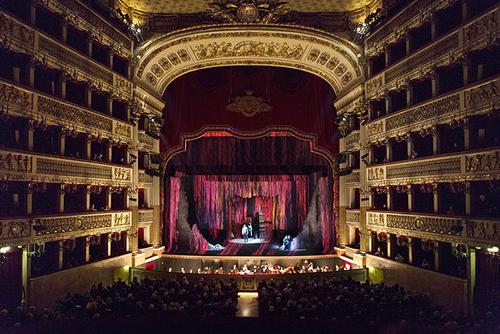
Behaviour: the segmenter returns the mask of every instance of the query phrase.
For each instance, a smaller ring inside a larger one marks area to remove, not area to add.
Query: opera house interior
[[[307,333],[500,333],[500,0],[0,0],[0,333],[130,333],[160,331],[167,333]]]

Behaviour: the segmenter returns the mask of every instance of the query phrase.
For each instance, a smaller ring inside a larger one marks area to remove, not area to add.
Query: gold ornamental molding
[[[126,78],[120,75],[103,65],[77,52],[53,37],[29,26],[15,18],[5,13],[0,13],[0,45],[15,52],[26,54],[32,57],[33,61],[53,69],[62,71],[65,77],[75,80],[85,82],[94,89],[101,91],[110,93],[113,97],[126,101],[131,99],[133,91],[132,83]]]
[[[182,30],[156,38],[145,45],[138,53],[134,60],[135,66],[134,74],[138,82],[158,97],[162,96],[166,88],[172,81],[186,73],[205,68],[213,67],[250,65],[255,66],[272,66],[293,68],[311,73],[320,77],[329,83],[339,97],[363,80],[363,69],[358,63],[358,56],[361,52],[359,48],[343,38],[314,29],[297,26],[266,24],[268,25],[250,24],[241,25],[233,24],[223,24],[221,25],[209,25]]]
[[[128,230],[131,226],[132,218],[132,211],[106,211],[108,212],[74,214],[70,215],[38,216],[23,218],[6,218],[0,220],[0,243],[3,245],[20,245],[66,239],[71,239],[82,236],[116,232]]]
[[[5,180],[35,182],[81,184],[93,184],[129,187],[131,183],[132,168],[115,166],[108,164],[99,163],[82,160],[71,159],[62,157],[34,154],[23,151],[5,150],[0,150],[0,177]]]
[[[272,106],[266,102],[264,98],[255,96],[253,95],[253,91],[247,89],[244,96],[238,96],[233,98],[230,104],[226,105],[226,110],[235,113],[239,113],[247,117],[252,117],[258,114],[268,112],[273,110]]]
[[[42,121],[48,125],[60,126],[72,132],[78,132],[91,134],[97,137],[106,138],[114,142],[131,144],[132,139],[132,129],[131,125],[125,122],[117,120],[94,111],[75,105],[54,97],[30,90],[12,83],[0,80],[0,113],[12,116],[21,117],[37,121]]]
[[[476,115],[487,114],[496,109],[500,108],[500,77],[498,77],[467,86],[458,92],[447,94],[431,99],[424,103],[413,106],[368,123],[366,125],[368,141],[373,142],[382,141],[404,135],[437,125],[444,124]]]
[[[491,180],[491,178],[500,176],[500,150],[485,150],[434,157],[422,158],[414,161],[412,160],[369,167],[366,169],[368,186],[380,186],[429,183],[448,182],[459,182],[485,180]]]
[[[472,245],[483,245],[500,244],[500,221],[492,219],[480,219],[457,216],[395,212],[379,211],[371,211],[366,212],[367,222],[367,227],[371,230],[379,232],[383,232],[441,241],[466,243]]]

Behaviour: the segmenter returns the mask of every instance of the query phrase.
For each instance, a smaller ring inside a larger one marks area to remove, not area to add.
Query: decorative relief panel
[[[113,121],[113,133],[119,136],[122,136],[128,139],[130,139],[132,132],[132,128],[129,124],[122,122],[117,121]]]
[[[386,178],[385,173],[386,175],[386,171],[385,167],[372,167],[367,169],[367,179],[369,182],[372,181],[380,181],[385,179]]]
[[[360,180],[360,175],[359,171],[357,172],[353,172],[345,177],[346,183],[349,184],[359,184]]]
[[[109,133],[112,133],[113,122],[111,119],[98,115],[93,114],[92,117],[89,117],[89,111],[45,96],[38,96],[38,108],[39,112],[48,116],[52,117],[65,123],[65,125],[70,124],[77,124],[87,128],[95,129]]]
[[[491,35],[494,37],[497,33],[497,29],[499,28],[497,20],[498,18],[497,11],[494,11],[480,18],[476,21],[469,25],[465,27],[464,32],[464,38],[465,42],[473,42],[486,36]]]
[[[152,223],[153,221],[153,210],[140,210],[139,212],[138,223]]]
[[[390,131],[399,128],[411,126],[417,123],[441,116],[441,115],[458,112],[460,109],[460,94],[454,94],[426,104],[388,118],[386,120],[386,131]]]
[[[400,229],[413,230],[429,233],[438,234],[443,234],[457,236],[462,236],[464,229],[464,219],[449,218],[434,216],[411,215],[387,213],[387,227]]]
[[[231,42],[216,42],[194,46],[193,51],[197,58],[201,60],[214,58],[229,57],[247,57],[252,56],[265,57],[284,58],[300,60],[303,56],[304,52],[304,48],[299,44],[289,46],[286,42],[282,43],[276,42],[263,42],[249,40],[239,42],[233,45]],[[307,59],[314,62],[319,55],[319,50],[313,50],[310,52],[317,52],[316,56],[312,61],[311,53]]]
[[[129,226],[132,224],[131,213],[132,212],[123,212],[119,213],[113,213],[113,227],[120,227]]]
[[[31,236],[31,225],[29,221],[21,219],[7,219],[0,221],[0,240],[5,240],[23,238]]]
[[[56,159],[38,157],[36,162],[37,166],[36,172],[40,174],[46,174],[52,176],[76,177],[90,179],[112,180],[112,167],[96,164],[88,164],[84,162],[75,162],[70,160]]]
[[[152,184],[153,182],[153,177],[149,175],[145,174],[145,172],[143,171],[139,171],[138,182],[141,183],[148,184]]]
[[[117,167],[113,167],[113,180],[118,181],[131,181],[131,168],[125,168]]]
[[[478,220],[474,219],[467,221],[467,234],[469,238],[479,240],[484,242],[500,244],[500,221],[496,220]]]
[[[106,214],[99,214],[85,215],[44,218],[37,218],[33,220],[35,224],[44,227],[43,232],[34,232],[38,236],[52,234],[60,234],[79,231],[108,228],[112,227],[111,213]]]
[[[359,131],[353,131],[352,133],[347,136],[345,140],[346,148],[348,150],[352,150],[359,147],[360,139],[360,135]]]
[[[8,113],[15,113],[23,115],[28,115],[32,113],[33,107],[33,94],[27,91],[19,89],[11,85],[1,82],[0,83],[0,112]]]
[[[123,100],[129,100],[132,96],[133,87],[131,82],[124,77],[115,73],[113,73],[113,94]]]
[[[384,84],[384,77],[383,72],[382,74],[370,79],[371,80],[366,81],[366,91],[367,95],[373,95],[372,93],[376,90],[380,89]]]
[[[5,171],[9,171],[27,173],[33,173],[33,157],[29,155],[4,151],[0,151],[0,170]]]
[[[155,139],[143,132],[139,132],[138,136],[139,138],[139,146],[141,146],[147,149],[148,150],[153,150]]]
[[[496,151],[492,151],[479,153],[478,154],[468,155],[465,156],[465,172],[479,172],[500,171],[500,150]]]
[[[423,162],[422,161],[412,162],[407,162],[399,164],[390,165],[386,167],[387,174],[386,176],[388,180],[405,178],[409,179],[417,177],[430,177],[434,176],[443,177],[450,174],[461,174],[461,160],[459,156],[454,158],[448,158],[434,159]]]
[[[385,226],[385,213],[381,213],[369,212],[367,214],[367,225],[378,226]]]
[[[493,108],[497,109],[500,108],[500,79],[496,80],[472,89],[465,91],[465,103],[467,108],[476,108],[485,105],[491,106],[492,110]]]
[[[385,120],[381,120],[376,122],[370,123],[367,126],[367,136],[369,137],[381,134],[384,132],[385,132]]]
[[[34,47],[34,32],[30,29],[18,21],[11,18],[3,13],[0,13],[0,45],[11,49],[14,43],[16,47],[26,51],[32,50]]]
[[[359,209],[355,210],[351,209],[347,209],[346,212],[346,222],[349,223],[356,224],[360,222],[360,211]]]

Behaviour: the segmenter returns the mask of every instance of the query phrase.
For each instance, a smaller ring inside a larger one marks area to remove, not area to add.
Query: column
[[[85,244],[85,263],[89,263],[90,261],[90,236],[86,236],[84,240]]]
[[[408,201],[408,211],[411,212],[414,210],[414,201],[413,190],[412,185],[408,185],[407,187]]]
[[[433,211],[434,213],[438,213],[439,211],[439,188],[437,184],[433,184]]]
[[[394,243],[392,239],[392,237],[393,235],[388,233],[387,236],[387,257],[389,258],[393,258],[394,254],[392,253],[394,253],[393,249]]]
[[[86,135],[85,138],[86,144],[85,142],[85,147],[84,158],[90,160],[92,158],[91,155],[91,148],[92,140],[91,140],[89,135]]]
[[[106,240],[107,243],[106,248],[107,246],[106,250],[107,254],[106,252],[107,257],[111,257],[112,253],[112,244],[111,233],[108,233],[106,237],[107,237]]]
[[[465,151],[470,150],[470,124],[469,119],[465,119],[464,122],[463,128],[464,130],[464,149],[467,150]]]
[[[439,130],[437,126],[432,128],[432,133],[433,151],[433,155],[437,155],[440,154],[440,141]]]
[[[123,239],[125,240],[123,240],[125,243],[125,251],[128,252],[130,251],[130,236],[125,231],[124,235]]]
[[[85,89],[85,95],[86,101],[84,103],[86,107],[91,108],[92,108],[92,88],[91,88],[87,85]]]
[[[66,99],[67,91],[67,79],[65,75],[63,74],[62,73],[60,80],[60,89],[61,97],[62,99]]]
[[[411,51],[410,52],[411,48],[411,40],[410,35],[411,34],[407,33],[405,35],[405,40],[406,56],[408,56],[409,55]]]
[[[60,240],[58,244],[58,266],[59,270],[62,270],[64,267],[64,240]]]
[[[30,88],[34,88],[35,86],[35,66],[34,61],[32,58],[31,60],[28,64],[28,70],[27,68],[28,76],[28,85]]]
[[[388,162],[392,161],[393,157],[393,148],[391,140],[388,140],[386,144],[386,161]]]
[[[106,146],[106,154],[105,158],[107,162],[112,162],[112,147],[113,147],[110,141],[107,141]]]
[[[414,96],[413,85],[410,83],[408,83],[405,88],[406,90],[406,102],[407,106],[409,106],[413,105]]]
[[[436,37],[436,16],[433,14],[432,14],[430,23],[431,25],[431,40],[434,40]]]
[[[20,84],[20,75],[21,69],[18,67],[13,67],[12,73],[13,75],[13,81],[18,84]]]
[[[66,44],[67,42],[68,22],[67,24],[66,20],[63,20],[62,27],[62,33],[61,38],[62,36],[62,42]]]
[[[63,156],[65,155],[65,147],[66,139],[65,141],[66,136],[64,132],[60,128],[59,137],[59,151],[58,153]]]
[[[65,198],[64,184],[60,184],[57,190],[58,194],[58,204],[57,202],[58,207],[58,209],[57,207],[59,213],[63,213],[64,211],[64,196]]]
[[[469,74],[470,68],[470,63],[469,58],[466,54],[465,57],[465,58],[462,63],[463,75],[463,86],[467,86],[469,84],[469,80],[470,72]]]
[[[32,1],[30,7],[30,19],[29,17],[30,23],[33,26],[37,25],[36,24],[36,9],[37,1]]]
[[[408,262],[409,264],[413,264],[414,262],[414,251],[413,246],[414,248],[414,242],[413,244],[412,239],[411,237],[407,237],[408,243]]]
[[[85,190],[86,198],[85,210],[88,211],[92,210],[91,209],[91,186],[89,186],[87,185]]]
[[[468,16],[468,9],[467,2],[464,0],[462,0],[462,4],[461,2],[462,8],[462,21],[465,22],[467,20]]]
[[[468,216],[472,215],[471,214],[471,199],[470,186],[470,182],[465,182],[464,192],[465,198],[465,214]]]
[[[29,151],[33,151],[34,143],[34,129],[33,124],[31,121],[27,121],[26,128],[26,149]]]
[[[111,210],[112,204],[112,194],[111,189],[112,188],[108,187],[107,192],[106,204],[106,208],[109,210]]]
[[[112,69],[113,69],[113,58],[114,54],[112,50],[110,49],[108,56],[109,58],[108,64],[109,62],[109,68]]]
[[[393,198],[392,194],[393,190],[391,186],[387,187],[387,209],[388,211],[392,211],[394,209],[393,206]]]
[[[92,57],[92,39],[89,35],[88,37],[87,42],[87,49],[88,55],[91,59]]]
[[[33,210],[33,192],[31,184],[27,184],[26,191],[26,213],[28,216],[32,214]]]
[[[385,46],[384,48],[385,62],[385,67],[388,67],[389,66],[391,61],[390,56],[389,46]]]
[[[440,271],[440,244],[438,241],[434,241],[435,246],[434,249],[434,270],[436,271]]]
[[[110,97],[108,97],[107,104],[107,112],[110,116],[111,115],[113,114],[113,99]]]
[[[369,239],[369,243],[368,247],[369,253],[373,254],[374,252],[374,244],[375,246],[374,237],[374,233],[373,235],[372,231],[368,230],[368,231],[370,235]]]
[[[434,73],[431,77],[432,96],[432,97],[436,97],[439,93],[439,75],[438,73]]]
[[[31,277],[31,258],[28,254],[28,246],[23,246],[22,251],[22,260],[21,258],[22,266],[22,289],[23,291],[21,305],[22,303],[23,308],[26,308],[28,306],[29,302],[30,293],[29,288],[29,280]]]
[[[414,147],[413,138],[411,134],[410,133],[407,137],[407,155],[408,159],[412,159],[413,157]]]
[[[385,101],[386,115],[390,114],[391,112],[392,114],[392,106],[391,101],[390,94],[387,94],[387,96],[385,96]]]
[[[468,306],[467,308],[469,312],[472,310],[474,299],[474,292],[476,281],[476,249],[473,247],[468,247],[467,270],[468,293]]]

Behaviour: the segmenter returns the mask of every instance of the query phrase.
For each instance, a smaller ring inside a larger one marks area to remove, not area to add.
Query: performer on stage
[[[247,223],[244,223],[242,229],[242,234],[244,241],[244,242],[248,242],[248,228],[246,224]]]

